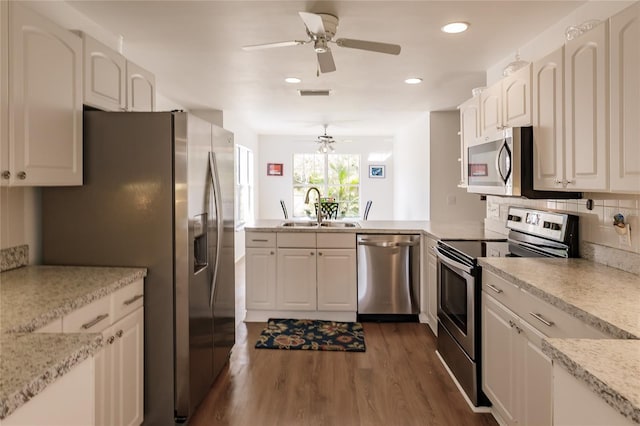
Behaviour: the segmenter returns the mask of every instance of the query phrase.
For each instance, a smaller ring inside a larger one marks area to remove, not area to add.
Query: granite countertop
[[[485,231],[483,221],[466,221],[453,223],[428,221],[356,221],[361,226],[357,228],[310,228],[280,227],[284,220],[259,220],[253,223],[244,226],[247,231],[276,232],[338,232],[361,233],[415,233],[424,234],[430,237],[438,239],[487,240],[506,240],[506,236],[492,231]]]
[[[480,265],[488,270],[493,272],[523,289],[613,337],[625,339],[640,339],[640,276],[629,273],[584,259],[514,258],[479,258]]]
[[[552,338],[544,340],[542,349],[544,353],[552,358],[555,364],[559,364],[575,377],[582,381],[608,404],[635,423],[640,424],[640,340],[623,340],[563,339]]]
[[[29,333],[70,312],[109,294],[146,276],[146,268],[46,266],[29,266],[0,273],[0,420],[5,418],[51,383],[93,354],[103,345],[101,333],[72,334],[50,333]]]
[[[592,390],[623,415],[635,422],[640,423],[640,335],[640,276],[583,259],[514,258],[482,258],[478,260],[482,267],[493,272],[532,294],[610,335],[614,339],[574,339],[550,338],[543,340],[543,351],[579,380],[585,382]]]

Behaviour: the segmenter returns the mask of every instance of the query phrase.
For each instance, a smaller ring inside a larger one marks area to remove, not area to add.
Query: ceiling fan
[[[242,49],[247,51],[260,49],[291,46],[313,43],[317,58],[320,72],[324,73],[333,72],[336,68],[332,54],[328,43],[333,43],[341,47],[357,49],[394,55],[398,55],[401,50],[401,46],[393,44],[353,39],[341,38],[333,40],[339,21],[338,17],[330,14],[321,13],[319,14],[304,12],[298,12],[305,25],[309,40],[295,40],[246,46]]]
[[[333,136],[327,135],[327,129],[328,125],[326,124],[322,126],[324,126],[324,134],[318,136],[316,141],[319,145],[317,152],[320,153],[325,153],[334,152],[335,148],[332,145],[336,142]]]

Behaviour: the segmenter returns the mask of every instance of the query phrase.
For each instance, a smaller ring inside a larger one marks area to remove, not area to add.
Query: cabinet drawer
[[[521,291],[518,287],[489,271],[483,269],[482,276],[482,289],[497,300],[513,311],[518,313],[521,302]]]
[[[64,333],[93,333],[100,332],[112,323],[112,317],[110,314],[110,306],[111,298],[107,296],[97,300],[70,313],[62,318],[62,329]]]
[[[111,300],[111,304],[112,324],[143,305],[144,299],[144,284],[142,279],[141,279],[119,290],[112,295]]]
[[[433,254],[433,246],[434,248],[437,244],[437,240],[432,238],[426,237],[425,238],[427,250],[429,253]]]
[[[303,248],[316,248],[316,234],[312,232],[303,232],[301,233],[277,233],[277,246],[280,247]]]
[[[522,296],[519,315],[528,323],[535,328],[548,337],[571,338],[603,338],[607,337],[604,333],[588,325],[579,319],[574,317],[539,298],[521,289]]]
[[[356,235],[352,233],[317,233],[317,248],[356,248]]]
[[[246,247],[276,247],[276,233],[270,232],[251,232],[247,231],[245,235],[245,243]]]

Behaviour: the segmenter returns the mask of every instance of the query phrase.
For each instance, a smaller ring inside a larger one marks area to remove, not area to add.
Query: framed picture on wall
[[[268,163],[267,166],[267,175],[270,176],[283,176],[283,164],[281,163]]]
[[[383,165],[369,165],[369,178],[385,178],[385,166]]]

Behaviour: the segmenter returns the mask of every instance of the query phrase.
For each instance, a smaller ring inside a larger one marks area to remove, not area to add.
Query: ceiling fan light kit
[[[336,68],[329,43],[333,43],[340,47],[363,50],[394,55],[398,55],[401,50],[401,46],[395,44],[343,38],[333,39],[336,33],[339,21],[338,17],[330,14],[322,13],[317,14],[306,12],[299,12],[300,17],[304,23],[306,32],[309,38],[305,41],[297,40],[279,42],[245,46],[244,45],[243,50],[249,51],[253,50],[293,46],[304,44],[313,43],[314,49],[317,55],[317,63],[319,68],[319,72],[324,73],[336,71]]]

